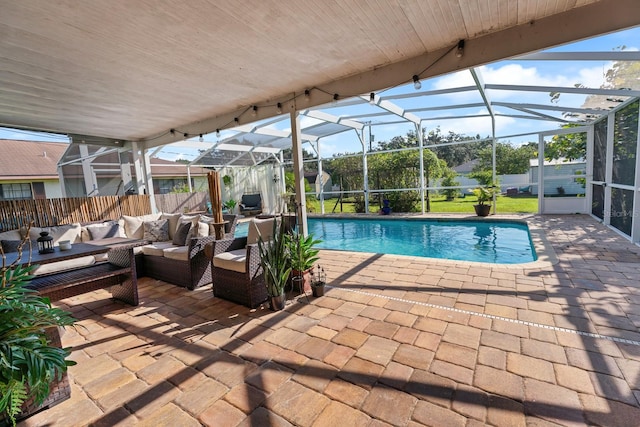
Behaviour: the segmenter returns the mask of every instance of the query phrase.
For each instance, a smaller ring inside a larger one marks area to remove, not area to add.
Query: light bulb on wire
[[[332,101],[332,105],[337,105],[339,97],[339,95],[338,94],[334,94],[333,97]]]
[[[376,93],[372,92],[370,94],[369,104],[371,105],[375,105],[375,94]]]
[[[422,85],[418,76],[419,75],[414,75],[413,77],[413,81],[415,90],[420,90],[422,86]]]

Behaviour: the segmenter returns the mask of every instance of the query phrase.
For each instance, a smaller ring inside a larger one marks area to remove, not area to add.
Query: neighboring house
[[[0,140],[0,200],[59,198],[63,196],[58,173],[58,163],[68,147],[69,143],[10,140]],[[100,156],[92,162],[91,167],[98,183],[96,191],[86,191],[82,177],[82,167],[78,164],[65,165],[63,170],[66,187],[67,197],[83,197],[90,193],[94,195],[107,195],[122,194],[127,190],[122,187],[119,159],[117,154]],[[164,194],[187,186],[187,165],[156,158],[151,158],[151,170],[155,194]],[[208,191],[207,169],[192,166],[190,173],[193,191]]]
[[[580,177],[586,175],[586,163],[584,159],[575,160],[569,161],[565,159],[556,159],[544,162],[544,196],[560,196],[565,195],[570,196],[581,195],[585,195],[585,178]],[[531,159],[530,164],[529,179],[531,183],[537,184],[539,165],[538,159]],[[537,194],[538,190],[536,185],[532,185],[532,194]]]

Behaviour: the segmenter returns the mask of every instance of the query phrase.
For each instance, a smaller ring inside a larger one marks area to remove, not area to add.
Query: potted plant
[[[54,345],[53,341],[59,341],[58,326],[72,325],[75,321],[70,314],[60,309],[52,307],[48,298],[39,296],[36,291],[26,288],[31,277],[30,273],[36,266],[5,266],[3,257],[0,290],[0,421],[8,419],[15,426],[16,419],[31,415],[47,400],[51,389],[60,381],[69,391],[61,398],[68,398],[70,390],[64,376],[68,367],[76,363],[67,359],[71,350]],[[61,400],[60,396],[56,396],[56,402]]]
[[[472,190],[477,199],[477,204],[473,206],[478,216],[488,216],[490,212],[491,205],[486,203],[492,201],[495,191],[495,187],[478,187]]]
[[[229,199],[229,200],[223,203],[223,208],[227,210],[231,214],[233,214],[235,210],[236,204],[237,206],[237,201],[233,199]]]
[[[323,268],[319,264],[315,272],[314,272],[312,268],[311,277],[311,283],[312,293],[314,297],[319,297],[324,295],[325,288],[326,282],[326,275]]]
[[[284,225],[278,221],[274,221],[272,239],[268,241],[264,241],[260,236],[258,243],[261,264],[263,271],[265,284],[267,288],[267,293],[271,300],[271,308],[275,311],[284,309],[285,301],[285,294],[284,290],[291,272],[291,268]]]
[[[291,277],[302,277],[302,287],[298,291],[305,291],[310,290],[311,282],[311,272],[315,263],[317,262],[319,250],[314,247],[322,241],[316,238],[311,234],[305,237],[296,231],[287,234],[287,242],[292,270]]]

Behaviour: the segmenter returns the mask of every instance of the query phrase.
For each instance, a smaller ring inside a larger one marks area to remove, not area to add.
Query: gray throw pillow
[[[98,240],[107,238],[118,237],[119,233],[119,224],[116,222],[108,222],[110,223],[88,225],[86,228],[89,234],[91,240]]]
[[[186,240],[192,226],[192,222],[188,222],[183,222],[179,224],[173,238],[173,244],[179,246],[186,246]]]
[[[18,246],[23,242],[20,240],[1,240],[0,243],[2,247],[3,252],[5,253],[18,252]],[[30,248],[28,240],[26,241],[22,248],[23,252],[28,252]],[[31,243],[34,250],[37,250],[37,241],[32,241]]]
[[[143,223],[144,232],[143,239],[148,241],[155,242],[161,242],[169,240],[169,221],[166,219],[160,219],[162,220],[151,221],[147,221]]]

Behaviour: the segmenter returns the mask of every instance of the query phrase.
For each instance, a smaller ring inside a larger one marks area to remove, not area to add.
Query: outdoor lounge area
[[[21,422],[20,426],[111,426],[115,425],[234,426],[319,426],[340,424],[352,426],[415,425],[588,425],[635,426],[640,416],[640,368],[639,299],[640,248],[586,215],[526,216],[527,221],[543,230],[547,247],[541,253],[544,262],[509,267],[398,256],[322,251],[320,263],[326,266],[330,288],[324,297],[289,301],[285,311],[253,310],[212,296],[209,285],[191,291],[149,278],[139,280],[140,306],[134,307],[111,301],[107,291],[97,291],[58,302],[80,320],[75,328],[65,330],[61,343],[73,347],[72,359],[79,363],[70,368],[71,399]]]
[[[53,385],[43,408],[18,419],[19,427],[204,426],[221,427],[640,426],[640,2],[636,0],[452,0],[359,2],[339,0],[319,5],[317,1],[80,2],[32,0],[3,2],[0,19],[0,236],[2,284],[0,292],[0,427],[29,412]],[[367,225],[338,223],[334,239],[353,246],[327,246],[332,236],[316,217],[353,217]],[[431,229],[407,226],[426,217],[455,229],[438,243]],[[387,236],[398,237],[400,248],[453,249],[447,254],[393,252]],[[498,253],[530,255],[527,259],[499,265]],[[491,258],[458,258],[484,248]],[[467,235],[451,219],[471,224]]]

